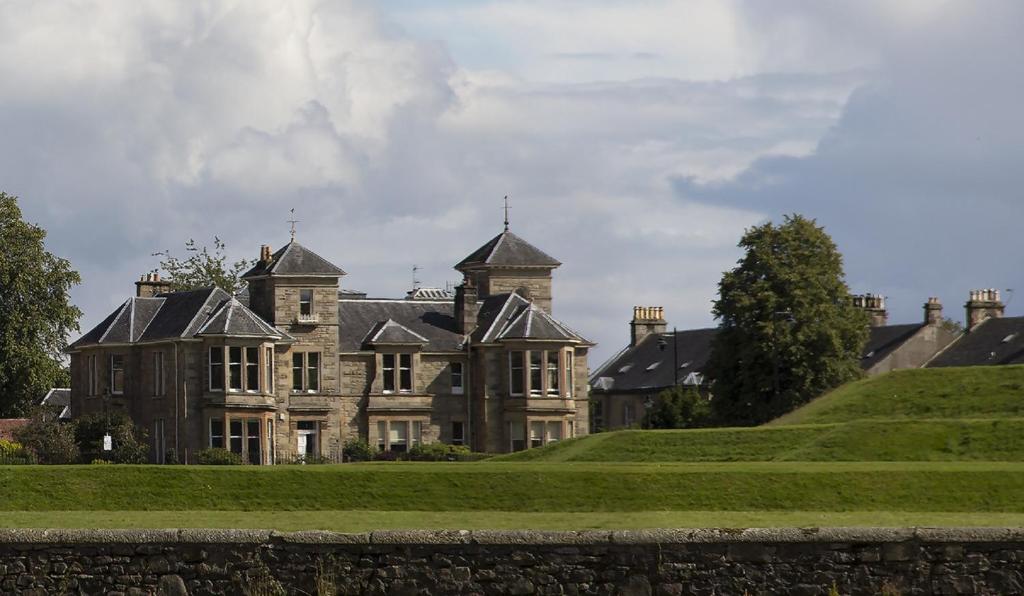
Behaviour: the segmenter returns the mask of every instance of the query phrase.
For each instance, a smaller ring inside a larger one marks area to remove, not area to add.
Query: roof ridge
[[[163,306],[166,302],[166,297],[159,297],[155,296],[151,299],[156,299],[160,300],[159,305],[152,315],[147,323],[138,336],[140,340],[145,334],[149,327],[159,314]]]
[[[483,262],[486,263],[492,258],[504,241],[507,235],[512,233],[506,230],[498,236],[497,241],[487,255]]]
[[[103,341],[120,318],[121,315],[124,311],[131,299],[124,301],[121,306],[111,323],[97,341],[96,343],[99,344],[103,342]]]
[[[209,293],[203,303],[184,328],[179,336],[181,338],[186,337],[186,334],[206,308],[211,298],[219,288],[215,286],[207,289]],[[212,317],[213,311],[207,314]],[[199,329],[195,332],[198,333]]]

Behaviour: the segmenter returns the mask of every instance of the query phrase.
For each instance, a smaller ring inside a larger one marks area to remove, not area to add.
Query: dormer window
[[[299,321],[304,321],[306,322],[314,320],[313,301],[313,289],[301,289],[299,292]]]

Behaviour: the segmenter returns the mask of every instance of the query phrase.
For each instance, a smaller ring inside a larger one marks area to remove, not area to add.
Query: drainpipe
[[[178,346],[178,342],[172,342],[174,349],[174,366],[175,374],[174,378],[175,394],[175,450],[176,454],[181,455],[179,441],[179,400],[178,396],[179,386],[179,369]],[[160,458],[158,454],[158,462]]]
[[[473,451],[472,432],[472,399],[471,395],[472,377],[471,371],[472,367],[471,350],[471,335],[467,333],[466,340],[466,346],[467,360],[464,373],[464,380],[466,399],[466,403],[467,419],[465,427],[465,443]]]

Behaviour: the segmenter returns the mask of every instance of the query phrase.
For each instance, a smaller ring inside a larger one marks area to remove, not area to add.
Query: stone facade
[[[411,297],[393,300],[355,298],[341,291],[342,270],[294,242],[274,254],[264,245],[256,266],[243,277],[248,283],[246,305],[216,289],[169,294],[164,282],[151,274],[136,283],[137,295],[70,349],[72,380],[71,415],[122,410],[149,434],[151,462],[195,463],[197,452],[214,446],[236,451],[247,463],[266,464],[318,457],[339,461],[345,441],[358,438],[387,451],[405,451],[415,445],[439,442],[468,446],[477,451],[502,452],[521,447],[508,433],[544,425],[542,444],[587,433],[587,354],[590,344],[543,314],[535,327],[554,334],[539,341],[515,333],[499,338],[492,332],[514,318],[550,312],[553,261],[547,256],[541,265],[508,266],[518,258],[535,258],[536,250],[514,236],[515,253],[502,255],[502,266],[473,262],[456,297],[437,290],[432,302]],[[573,383],[558,395],[509,396],[509,352],[552,354],[560,383]],[[394,387],[399,360],[411,379],[408,386]],[[485,301],[503,306],[484,321],[479,306]],[[163,334],[150,339],[147,311]],[[502,312],[507,318],[496,325],[493,317]],[[500,247],[508,231],[491,242]],[[119,333],[125,341],[109,341]],[[161,370],[163,383],[153,377]],[[455,312],[465,316],[456,324]]]
[[[355,594],[622,594],[628,595],[721,594],[1018,594],[1024,590],[1024,533],[1019,529],[864,529],[666,530],[563,532],[495,532],[491,531],[391,532],[351,535],[321,532],[277,533],[265,531],[174,530],[118,531],[0,530],[0,591],[6,594],[160,594],[169,595],[322,593]]]

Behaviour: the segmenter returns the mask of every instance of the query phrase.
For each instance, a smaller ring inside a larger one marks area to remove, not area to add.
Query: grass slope
[[[976,367],[900,370],[845,385],[793,412],[768,424],[772,426],[874,419],[933,419],[1024,418],[1024,366],[993,366],[989,367]]]
[[[641,462],[764,461],[1024,461],[1024,366],[902,370],[849,384],[764,427],[657,431],[623,431],[600,434],[497,458],[493,461]]]
[[[604,512],[637,511],[791,511],[1024,512],[1024,463],[827,463],[643,464],[528,463],[524,464],[482,462],[470,464],[375,464],[332,466],[231,467],[165,466],[15,466],[0,468],[0,511],[318,511],[357,510],[378,511]]]

